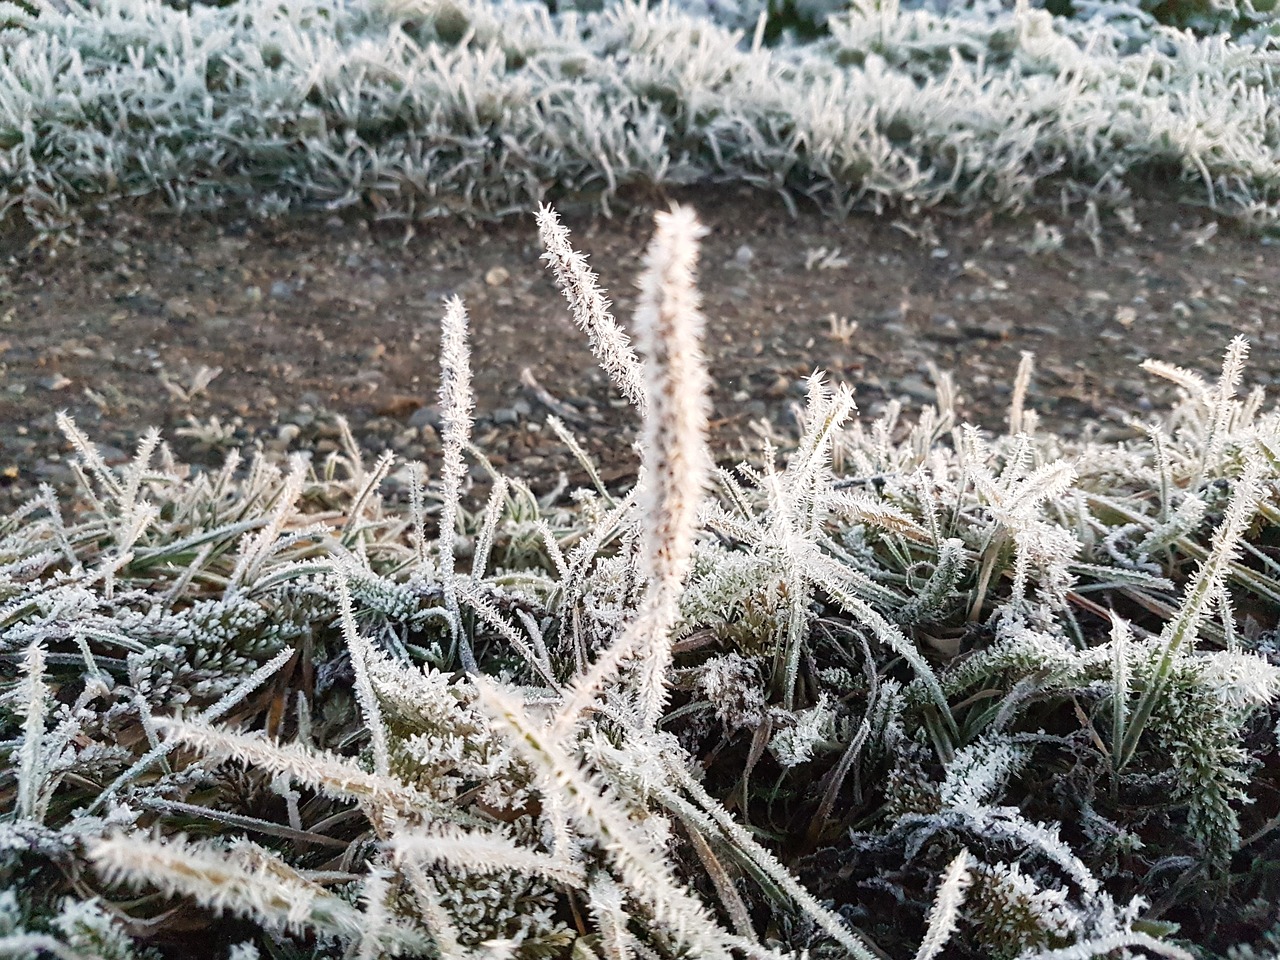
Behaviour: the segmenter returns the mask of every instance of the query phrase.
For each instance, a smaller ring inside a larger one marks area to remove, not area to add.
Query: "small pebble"
[[[987,320],[969,323],[963,327],[963,332],[971,337],[995,340],[1007,339],[1012,333],[1012,324],[1004,320],[993,318]]]
[[[186,320],[196,316],[197,311],[187,298],[174,297],[164,302],[164,310],[170,317],[180,320]]]
[[[938,313],[931,316],[932,327],[928,335],[936,341],[953,343],[961,340],[960,326],[954,316],[944,313]]]
[[[921,378],[914,375],[908,375],[900,380],[896,385],[897,392],[905,395],[914,400],[925,403],[934,403],[936,399],[936,390]]]

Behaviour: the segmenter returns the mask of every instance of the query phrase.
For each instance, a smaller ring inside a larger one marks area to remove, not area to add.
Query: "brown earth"
[[[0,239],[0,483],[9,504],[41,482],[67,483],[66,446],[54,423],[55,411],[67,409],[111,459],[122,459],[149,425],[161,426],[181,459],[217,463],[226,447],[258,443],[271,450],[334,448],[334,415],[345,415],[365,447],[434,462],[438,339],[443,297],[461,294],[471,316],[478,444],[500,465],[548,488],[561,470],[580,472],[544,423],[549,393],[611,482],[634,477],[634,416],[603,379],[544,266],[532,217],[472,228],[459,223],[384,224],[353,216],[296,218],[274,223],[120,211],[88,227],[75,244],[38,242],[12,227]],[[839,223],[807,210],[792,217],[780,202],[732,189],[681,193],[710,226],[699,275],[708,327],[706,350],[715,382],[715,439],[721,455],[731,459],[764,420],[785,431],[807,374],[817,367],[855,385],[862,416],[873,416],[895,397],[909,409],[932,399],[931,365],[954,372],[965,417],[1000,430],[1020,352],[1035,351],[1038,365],[1030,402],[1046,426],[1073,437],[1085,430],[1111,430],[1171,398],[1171,389],[1137,369],[1144,357],[1162,358],[1212,375],[1229,337],[1243,332],[1254,344],[1248,382],[1274,386],[1280,378],[1280,308],[1268,286],[1279,284],[1280,246],[1216,222],[1207,211],[1160,200],[1136,208],[1141,234],[1107,221],[1097,248],[1079,223],[1044,210],[1013,216],[856,216]],[[569,217],[576,246],[590,257],[625,324],[635,303],[634,280],[651,227],[650,207],[639,205],[614,218]],[[1036,250],[1037,219],[1066,237],[1060,249]],[[543,390],[521,382],[526,367]],[[200,390],[204,369],[221,371]]]

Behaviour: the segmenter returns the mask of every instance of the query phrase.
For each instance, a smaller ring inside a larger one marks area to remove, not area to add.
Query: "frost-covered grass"
[[[662,215],[644,264],[634,350],[553,213],[539,218],[550,265],[605,369],[645,417],[640,488],[536,496],[519,480],[495,474],[477,510],[463,489],[471,419],[465,305],[444,304],[442,462],[430,470],[365,459],[351,441],[326,459],[232,460],[213,473],[181,466],[153,433],[130,465],[110,470],[69,421],[81,485],[76,500],[61,504],[49,489],[0,522],[0,741],[9,761],[0,781],[0,955],[133,958],[219,947],[225,957],[672,958],[877,957],[1274,957],[1280,813],[1280,413],[1259,389],[1241,393],[1247,344],[1231,343],[1218,382],[1156,362],[1148,370],[1179,385],[1181,401],[1122,441],[1067,444],[1037,427],[1029,358],[1018,371],[1006,435],[989,436],[955,422],[945,380],[937,408],[858,421],[849,388],[813,377],[798,438],[731,469],[710,463],[695,269],[699,228],[687,210]]]
[[[162,196],[179,208],[245,204],[265,216],[296,207],[370,205],[385,217],[502,216],[549,197],[586,199],[604,206],[626,188],[708,181],[743,182],[842,210],[858,204],[1018,206],[1035,197],[1122,208],[1130,185],[1154,177],[1262,227],[1275,223],[1280,182],[1277,21],[1264,2],[1053,3],[1066,17],[1027,5],[871,2],[711,0],[647,7],[627,2],[564,4],[478,0],[242,0],[218,6],[145,0],[19,0],[0,3],[0,209],[50,231],[76,221],[87,204],[123,196]]]

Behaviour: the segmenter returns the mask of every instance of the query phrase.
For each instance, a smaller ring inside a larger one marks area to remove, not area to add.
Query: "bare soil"
[[[445,296],[462,295],[472,322],[478,444],[496,463],[546,488],[577,465],[544,423],[549,404],[571,424],[609,483],[633,478],[635,417],[605,381],[544,266],[532,216],[494,225],[380,223],[356,215],[303,217],[274,222],[119,210],[88,227],[75,244],[41,242],[13,228],[0,237],[0,497],[11,503],[45,481],[60,485],[70,480],[54,413],[66,409],[113,460],[123,460],[148,426],[160,426],[181,459],[218,463],[226,447],[259,444],[270,450],[334,448],[341,413],[370,453],[383,449],[434,462],[439,321]],[[1171,389],[1137,369],[1143,358],[1158,357],[1213,375],[1228,339],[1241,332],[1253,342],[1249,382],[1274,386],[1280,376],[1279,246],[1216,222],[1207,210],[1154,200],[1137,207],[1140,234],[1104,222],[1098,247],[1077,221],[1042,210],[1017,216],[856,216],[840,222],[751,193],[725,189],[684,192],[709,227],[699,276],[708,323],[706,349],[714,379],[715,441],[720,455],[732,460],[762,421],[784,430],[814,368],[855,385],[862,417],[873,416],[894,398],[910,409],[933,399],[932,367],[954,372],[965,417],[998,431],[1022,350],[1036,353],[1036,372],[1030,403],[1046,426],[1066,434],[1125,430],[1124,421],[1170,399]],[[567,217],[577,247],[589,255],[623,322],[629,320],[653,206],[639,203],[613,218]],[[1048,228],[1059,230],[1065,242],[1053,248]]]

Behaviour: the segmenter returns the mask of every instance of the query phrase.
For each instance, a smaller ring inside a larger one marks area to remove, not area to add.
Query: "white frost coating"
[[[1280,182],[1280,119],[1276,114],[1276,46],[1264,27],[1226,39],[1212,23],[1197,37],[1099,3],[1093,19],[1059,17],[1002,3],[948,4],[945,14],[904,4],[802,0],[794,7],[822,33],[814,40],[765,44],[746,34],[759,24],[760,0],[694,0],[665,4],[605,3],[600,11],[551,15],[542,3],[420,0],[350,3],[345,0],[252,0],[180,10],[159,0],[105,0],[91,4],[42,5],[39,15],[7,3],[0,84],[0,210],[16,209],[38,226],[52,230],[76,221],[79,201],[104,196],[154,194],[180,209],[242,204],[270,216],[297,206],[342,208],[375,196],[383,215],[417,218],[458,214],[500,216],[529,210],[552,190],[609,199],[625,185],[731,180],[814,197],[834,209],[889,202],[1021,205],[1047,177],[1071,176],[1074,193],[1124,205],[1123,180],[1155,165],[1196,183],[1195,191],[1259,224],[1275,223]]]
[[[699,239],[705,233],[692,210],[678,206],[655,217],[657,228],[646,254],[636,318],[637,341],[644,359],[644,385],[647,409],[642,435],[643,458],[638,502],[641,533],[640,580],[647,585],[638,610],[619,638],[572,686],[556,719],[556,735],[564,735],[627,659],[639,659],[638,707],[642,720],[652,727],[659,721],[667,696],[665,685],[671,660],[671,632],[678,615],[678,605],[691,561],[699,512],[711,465],[706,443],[709,380],[701,352],[703,323],[694,277]]]
[[[657,231],[646,255],[635,322],[638,345],[643,355],[647,410],[642,433],[643,479],[638,501],[642,519],[641,571],[653,586],[640,619],[647,619],[647,642],[641,652],[641,713],[650,725],[657,723],[666,700],[665,679],[671,660],[671,631],[678,613],[677,606],[690,565],[697,526],[697,512],[704,495],[711,463],[706,444],[709,381],[701,348],[704,320],[699,310],[699,296],[694,282],[699,240],[705,233],[691,208],[676,207],[669,213],[657,214]]]
[[[972,880],[970,869],[971,858],[967,849],[963,849],[951,862],[944,873],[930,913],[926,932],[914,960],[931,960],[939,954],[956,929],[960,910],[964,902],[966,891]]]
[[[609,310],[610,303],[598,289],[596,275],[590,270],[585,256],[573,249],[567,229],[561,224],[554,209],[544,204],[538,209],[537,218],[539,232],[545,251],[543,258],[551,266],[563,295],[570,305],[575,323],[585,332],[600,365],[609,375],[622,394],[643,416],[647,407],[642,369],[626,335],[617,324]]]

